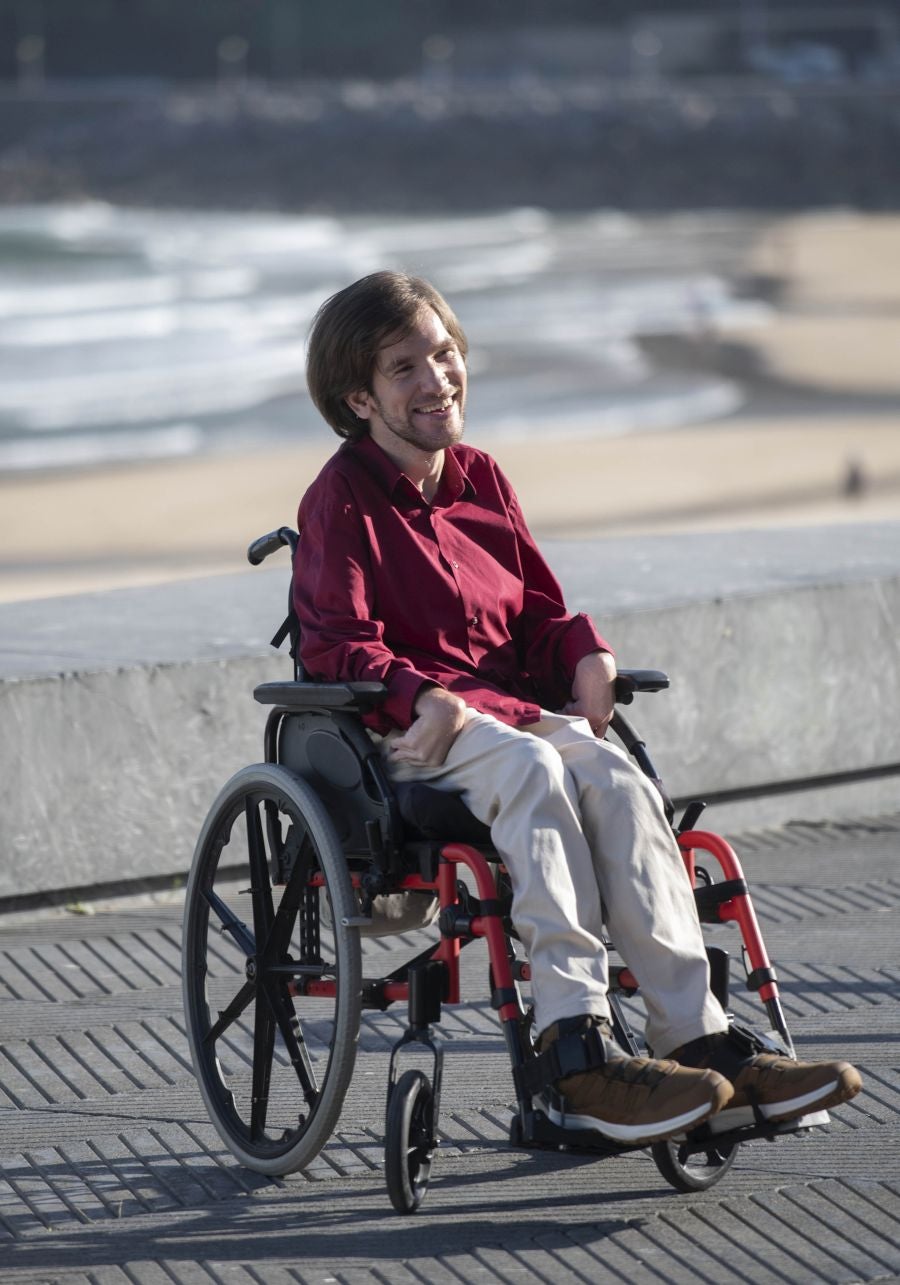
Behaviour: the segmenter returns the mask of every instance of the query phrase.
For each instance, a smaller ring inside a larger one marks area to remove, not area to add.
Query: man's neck
[[[425,452],[392,436],[388,442],[384,442],[373,433],[373,438],[398,469],[408,477],[429,503],[433,500],[438,488],[443,471],[445,451]]]
[[[423,458],[429,461],[411,472],[408,467],[404,470],[429,503],[433,501],[439,485],[443,470],[445,452],[442,450]]]

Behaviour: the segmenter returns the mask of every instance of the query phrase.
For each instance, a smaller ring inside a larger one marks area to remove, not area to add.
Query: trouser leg
[[[694,899],[679,850],[666,820],[659,793],[623,751],[594,737],[585,721],[553,716],[540,725],[540,731],[559,754],[575,786],[582,824],[591,850],[611,940],[638,980],[647,1011],[647,1042],[657,1056],[662,1056],[689,1040],[727,1028],[727,1017],[709,988],[709,968]]]
[[[393,763],[385,752],[389,770],[396,779],[419,779],[460,794],[474,815],[491,826],[493,842],[509,871],[513,890],[512,916],[530,961],[536,1029],[541,1030],[561,1018],[589,1013],[609,1015],[607,956],[602,940],[602,910],[594,867],[575,804],[574,790],[557,751],[547,741],[503,724],[489,716],[472,713],[440,768],[421,769]]]

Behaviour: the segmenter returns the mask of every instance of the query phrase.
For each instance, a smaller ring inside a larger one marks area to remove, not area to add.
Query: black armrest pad
[[[254,697],[259,703],[281,706],[292,709],[345,709],[366,712],[379,704],[387,698],[387,689],[383,684],[375,682],[353,682],[333,684],[308,682],[272,682],[259,685],[254,690]]]
[[[668,676],[664,672],[656,670],[641,670],[623,669],[618,671],[616,682],[616,702],[629,705],[633,700],[635,692],[654,692],[668,688],[669,684]]]

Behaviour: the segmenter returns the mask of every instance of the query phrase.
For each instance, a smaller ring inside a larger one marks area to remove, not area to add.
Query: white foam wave
[[[135,431],[96,433],[73,432],[51,438],[0,440],[0,470],[17,471],[61,469],[102,463],[183,457],[195,454],[202,445],[203,435],[198,427],[189,422]]]
[[[269,336],[304,333],[320,299],[318,293],[311,296],[299,296],[281,299],[237,301],[226,299],[203,303],[178,300],[129,310],[102,309],[73,316],[70,312],[26,317],[0,318],[0,348],[37,348],[112,343],[133,339],[144,340],[175,336],[208,335],[211,341],[216,335],[227,334],[232,342],[259,343]],[[144,349],[145,357],[151,358],[151,349]]]
[[[199,416],[249,409],[275,396],[305,391],[301,347],[290,345],[231,359],[226,363],[214,358],[173,368],[92,372],[56,378],[48,384],[36,380],[0,382],[0,414],[22,429],[35,432],[75,429],[80,425],[139,424],[168,417]]]
[[[743,390],[733,380],[700,380],[694,387],[655,390],[648,388],[640,398],[581,403],[555,405],[529,417],[518,415],[498,415],[479,428],[479,440],[514,440],[535,433],[545,436],[549,428],[561,437],[586,438],[621,436],[636,433],[669,430],[726,417],[740,409],[745,400]]]
[[[127,309],[175,302],[182,299],[222,299],[251,293],[257,284],[257,274],[244,268],[151,277],[133,277],[95,282],[74,281],[64,285],[18,285],[14,288],[0,289],[0,319],[14,320],[19,317],[57,315],[72,317],[103,310]]]

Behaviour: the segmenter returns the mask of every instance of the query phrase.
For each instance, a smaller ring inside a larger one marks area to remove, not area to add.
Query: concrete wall
[[[124,880],[184,874],[204,814],[221,785],[240,765],[260,759],[265,711],[251,699],[255,683],[291,675],[288,660],[265,645],[285,611],[286,569],[275,569],[142,589],[0,606],[0,899]],[[900,535],[897,523],[805,531],[548,543],[546,551],[573,608],[590,610],[616,648],[622,666],[664,668],[673,680],[670,691],[644,698],[626,711],[645,736],[672,794],[683,796],[900,763]],[[723,806],[708,817],[716,828],[758,827],[787,819],[897,811],[900,806],[900,775],[864,785]]]

